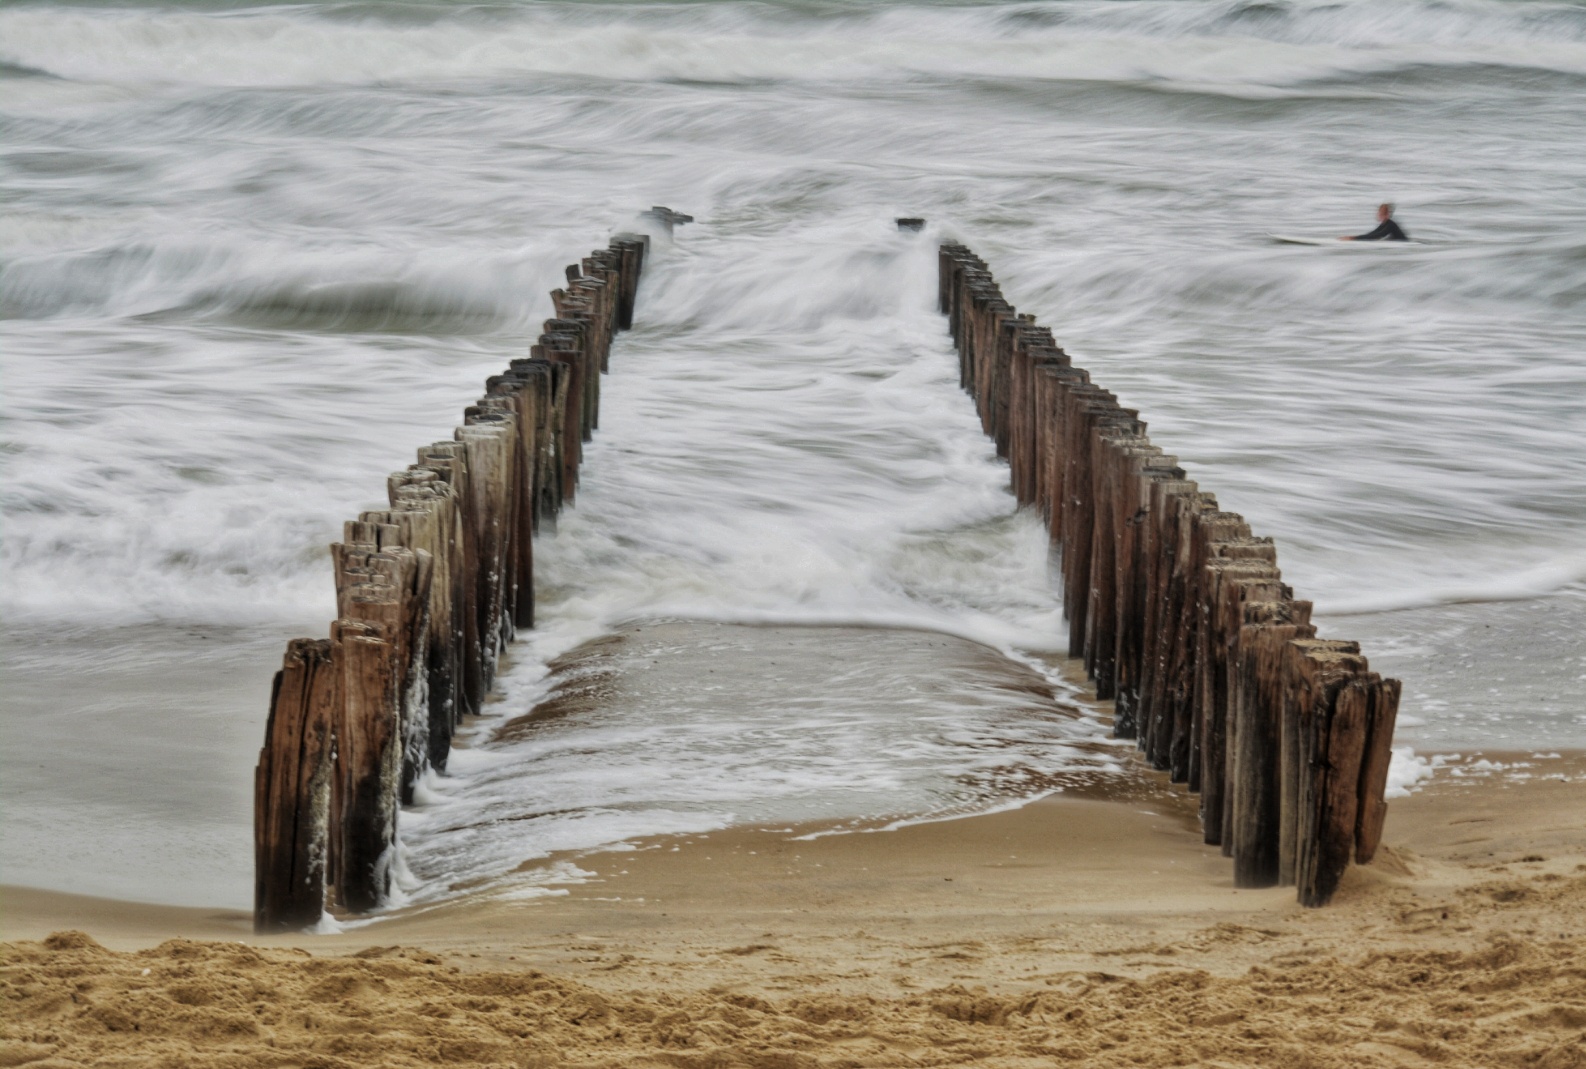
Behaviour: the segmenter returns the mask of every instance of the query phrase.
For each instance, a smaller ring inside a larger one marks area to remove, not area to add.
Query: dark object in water
[[[684,214],[663,206],[654,206],[641,214],[641,218],[652,220],[661,225],[669,236],[676,225],[686,224],[694,221],[694,216]]]
[[[927,221],[923,218],[911,217],[900,217],[895,220],[899,231],[917,232],[921,231],[924,227]]]

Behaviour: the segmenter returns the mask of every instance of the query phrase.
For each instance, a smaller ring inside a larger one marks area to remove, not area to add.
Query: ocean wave
[[[1390,612],[1458,604],[1528,600],[1556,595],[1586,582],[1586,550],[1569,550],[1519,569],[1497,570],[1487,577],[1460,576],[1396,590],[1364,591],[1332,600],[1318,608],[1330,615],[1353,615]]]
[[[220,16],[182,9],[135,10],[29,7],[0,10],[0,63],[83,81],[221,86],[401,83],[572,75],[606,79],[728,83],[982,77],[1184,84],[1188,86],[1299,86],[1316,80],[1418,67],[1490,66],[1586,74],[1586,9],[1573,4],[1410,0],[1297,3],[1239,0],[1195,4],[1149,0],[1087,3],[974,7],[893,5],[853,10],[840,19],[762,5],[538,5],[479,14],[442,9],[424,21],[376,16],[366,6],[343,18],[313,7],[251,9]]]
[[[0,265],[0,319],[42,319],[60,316],[167,317],[259,327],[318,331],[447,334],[469,333],[526,324],[531,313],[548,310],[523,298],[539,283],[540,258],[491,250],[485,255],[385,250],[362,253],[293,251],[268,246],[242,247],[177,240],[160,243],[138,241],[73,252],[17,257]]]

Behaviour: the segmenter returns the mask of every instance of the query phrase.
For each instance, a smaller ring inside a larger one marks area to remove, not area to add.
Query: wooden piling
[[[342,541],[331,547],[338,613],[328,640],[294,639],[276,678],[255,783],[255,928],[262,933],[317,924],[327,906],[355,914],[379,907],[390,891],[398,811],[427,769],[445,769],[453,733],[464,717],[481,712],[500,654],[517,630],[534,624],[533,535],[573,498],[583,443],[599,424],[599,375],[607,369],[614,334],[631,326],[648,239],[623,235],[565,272],[569,284],[552,296],[558,312],[528,356],[487,381],[485,397],[467,409],[453,439],[420,448],[416,464],[387,478],[388,509],[366,512],[346,524]],[[689,219],[668,211],[668,225]]]
[[[1401,681],[1394,679],[1380,679],[1374,686],[1369,696],[1358,790],[1358,819],[1355,842],[1355,862],[1365,864],[1372,860],[1380,843],[1388,806],[1385,795],[1392,753],[1392,739],[1402,687]]]
[[[1149,524],[1142,552],[1145,607],[1141,626],[1137,718],[1137,742],[1147,762],[1156,770],[1169,770],[1173,717],[1167,682],[1170,671],[1170,620],[1176,620],[1183,587],[1175,573],[1180,511],[1201,500],[1195,482],[1179,477],[1152,481],[1148,487],[1150,502],[1147,511]]]
[[[1285,600],[1245,603],[1237,657],[1237,687],[1231,703],[1233,722],[1230,729],[1232,818],[1228,839],[1232,846],[1236,886],[1255,888],[1273,886],[1280,882],[1279,855],[1281,816],[1281,740],[1280,723],[1286,685],[1285,656],[1290,640],[1314,637],[1314,627],[1309,624],[1310,603]]]
[[[1224,835],[1225,824],[1230,823],[1228,781],[1230,708],[1234,691],[1230,668],[1237,656],[1235,645],[1241,631],[1245,601],[1274,601],[1286,595],[1274,562],[1257,557],[1212,556],[1204,565],[1205,593],[1197,636],[1195,701],[1195,723],[1199,738],[1201,811],[1204,842],[1223,845],[1231,856],[1231,840]],[[1270,542],[1251,546],[1272,550]],[[1214,545],[1208,548],[1214,553],[1221,547]]]
[[[1310,766],[1302,772],[1302,791],[1310,795],[1303,803],[1297,874],[1299,898],[1303,905],[1323,906],[1331,899],[1352,856],[1357,828],[1360,774],[1371,695],[1380,681],[1375,673],[1363,673],[1344,680],[1341,686],[1312,706]]]
[[[1344,683],[1367,670],[1365,659],[1359,655],[1358,643],[1338,640],[1298,639],[1289,642],[1285,657],[1285,700],[1281,724],[1281,785],[1283,810],[1280,828],[1280,882],[1297,884],[1302,902],[1307,901],[1307,887],[1316,888],[1315,861],[1318,806],[1322,803],[1322,791],[1329,785],[1326,769],[1336,697]]]
[[[338,904],[355,911],[374,909],[390,890],[397,815],[402,789],[404,762],[417,709],[413,650],[426,625],[430,555],[393,545],[381,548],[376,540],[385,530],[359,532],[349,523],[350,534],[370,539],[334,545],[340,617],[331,633],[343,671],[342,701],[335,727],[338,774],[334,783],[332,837],[335,859],[335,887]]]
[[[288,644],[282,669],[275,676],[264,744],[255,775],[255,930],[263,933],[299,929],[317,924],[325,910],[334,717],[340,702],[341,674],[329,640],[295,639]]]
[[[1157,528],[1152,509],[1157,484],[1182,481],[1184,473],[1173,456],[1142,453],[1130,458],[1124,473],[1124,490],[1119,502],[1119,570],[1115,657],[1116,671],[1116,709],[1114,735],[1138,740],[1143,750],[1147,715],[1144,705],[1147,660],[1146,643],[1153,605],[1150,594]]]
[[[1298,882],[1300,901],[1317,906],[1330,898],[1351,852],[1363,864],[1378,849],[1399,684],[1368,672],[1356,644],[1316,639],[1309,608],[1281,580],[1272,541],[1254,537],[1241,517],[1225,511],[1146,437],[1145,423],[1070,361],[1048,330],[1008,305],[984,261],[960,243],[940,245],[937,301],[959,356],[960,385],[971,395],[984,430],[1007,461],[1016,503],[1040,510],[1058,557],[1069,650],[1095,682],[1097,698],[1114,700],[1114,734],[1134,738],[1146,761],[1200,794],[1204,838],[1234,858],[1236,881],[1246,888]]]

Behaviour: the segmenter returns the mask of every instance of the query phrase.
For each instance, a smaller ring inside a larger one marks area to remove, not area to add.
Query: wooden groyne
[[[351,913],[376,908],[390,892],[398,812],[427,768],[444,769],[453,734],[465,716],[480,712],[505,644],[534,622],[533,534],[574,498],[583,444],[598,424],[600,384],[614,334],[630,327],[647,239],[622,236],[566,270],[567,286],[552,293],[555,312],[528,356],[487,381],[485,394],[467,410],[452,439],[419,447],[415,463],[387,478],[388,509],[364,513],[344,526],[343,541],[331,547],[338,616],[325,639],[292,639],[274,684],[268,722],[255,780],[255,929],[263,933],[313,926],[330,906]]]
[[[1281,581],[1272,539],[1256,537],[1240,515],[1225,511],[1146,436],[1146,423],[1072,363],[1047,329],[1008,304],[984,262],[960,244],[941,245],[939,301],[960,355],[962,384],[975,400],[984,428],[1008,463],[1019,504],[1039,509],[1059,551],[1070,655],[1082,660],[1100,698],[1115,702],[1114,735],[1134,739],[1150,764],[1199,794],[1204,840],[1233,858],[1238,887],[1297,885],[1300,903],[1319,907],[1331,899],[1350,860],[1369,863],[1380,841],[1386,810],[1384,796],[1401,682],[1371,673],[1357,643],[1317,638],[1309,604]]]

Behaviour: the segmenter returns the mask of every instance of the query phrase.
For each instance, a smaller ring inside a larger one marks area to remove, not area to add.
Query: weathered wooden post
[[[1250,529],[1238,514],[1205,509],[1191,515],[1185,611],[1180,623],[1184,644],[1181,670],[1188,721],[1187,784],[1192,793],[1201,791],[1203,767],[1201,752],[1206,741],[1205,723],[1207,707],[1202,698],[1202,643],[1207,640],[1211,600],[1207,562],[1215,556],[1214,544],[1250,538]]]
[[[429,554],[362,540],[334,546],[340,616],[333,629],[336,657],[343,667],[341,717],[335,728],[337,743],[337,774],[333,798],[332,836],[336,898],[344,908],[362,912],[378,907],[390,891],[404,751],[404,711],[410,703],[411,653],[414,638],[423,633],[431,571]],[[357,531],[357,524],[348,524],[350,534],[379,537],[383,532]]]
[[[566,334],[575,339],[570,349],[577,354],[578,416],[579,440],[583,442],[592,440],[598,405],[599,377],[599,358],[596,351],[598,343],[590,305],[586,299],[570,295],[561,290],[552,293],[558,317],[545,324],[546,334]]]
[[[557,382],[556,405],[560,420],[557,448],[560,461],[560,497],[563,505],[571,504],[575,498],[579,466],[582,459],[582,424],[584,388],[583,379],[583,357],[578,336],[566,331],[547,331],[532,351],[536,358],[543,358],[559,365],[563,371]],[[568,321],[549,321],[560,325]]]
[[[532,473],[533,528],[537,532],[542,522],[553,522],[560,505],[560,462],[557,448],[559,416],[555,405],[557,367],[543,359],[515,359],[505,375],[499,377],[500,389],[510,383],[520,385],[524,396],[525,418],[528,422]],[[496,392],[498,379],[491,379],[489,389]]]
[[[1282,812],[1280,820],[1280,882],[1298,884],[1301,903],[1313,903],[1318,893],[1316,862],[1319,790],[1325,789],[1330,733],[1337,694],[1345,682],[1368,671],[1357,643],[1337,640],[1297,639],[1289,642],[1285,658],[1285,704],[1280,728]],[[1354,781],[1358,783],[1358,757]],[[1322,733],[1318,748],[1318,730]]]
[[[513,464],[517,472],[513,488],[512,542],[514,551],[511,566],[515,578],[510,609],[513,627],[524,629],[532,627],[534,622],[533,539],[538,524],[537,503],[540,498],[539,430],[538,379],[518,375],[515,371],[503,376],[492,376],[487,383],[489,394],[480,400],[479,408],[510,414],[517,430]]]
[[[493,681],[498,655],[510,637],[507,563],[512,557],[509,536],[516,509],[512,496],[514,447],[518,432],[510,417],[494,413],[478,413],[454,432],[467,454],[479,566],[476,570],[479,655],[483,687],[487,691]]]
[[[1237,660],[1238,684],[1232,703],[1233,723],[1231,727],[1233,817],[1229,837],[1233,852],[1236,886],[1254,888],[1272,886],[1280,883],[1279,854],[1281,819],[1280,767],[1281,757],[1280,722],[1283,714],[1286,687],[1285,656],[1290,640],[1313,637],[1315,629],[1309,622],[1311,603],[1283,600],[1245,603]]]
[[[1084,658],[1090,600],[1088,586],[1091,573],[1095,514],[1095,484],[1092,465],[1092,439],[1101,421],[1113,421],[1109,425],[1125,424],[1133,414],[1120,408],[1112,394],[1089,383],[1069,390],[1064,418],[1064,477],[1063,527],[1061,535],[1064,610],[1069,624],[1069,656]]]
[[[1123,473],[1124,484],[1118,517],[1120,574],[1114,659],[1116,667],[1115,736],[1137,739],[1143,750],[1146,730],[1143,687],[1145,676],[1145,647],[1151,607],[1150,595],[1157,523],[1151,508],[1155,484],[1182,480],[1184,474],[1175,457],[1132,449]]]
[[[1297,871],[1300,903],[1309,906],[1323,906],[1332,898],[1353,853],[1358,819],[1358,796],[1361,764],[1371,696],[1381,679],[1374,673],[1364,673],[1349,678],[1313,706],[1311,763],[1308,778],[1301,783],[1310,792],[1302,824]]]
[[[1033,350],[1031,365],[1031,405],[1027,417],[1030,422],[1025,499],[1037,506],[1050,531],[1054,522],[1054,507],[1060,507],[1057,491],[1052,485],[1053,473],[1058,470],[1056,453],[1061,447],[1060,397],[1067,387],[1089,381],[1084,371],[1070,366],[1067,355],[1057,348],[1043,344]]]
[[[1275,552],[1270,540],[1247,539],[1229,543],[1214,543],[1208,550],[1214,554],[1204,564],[1205,597],[1197,647],[1196,719],[1200,734],[1202,816],[1204,842],[1223,845],[1225,854],[1232,854],[1232,841],[1223,834],[1232,801],[1226,790],[1229,753],[1230,708],[1233,698],[1236,649],[1245,601],[1272,601],[1288,595],[1274,562]]]
[[[455,707],[456,723],[461,723],[462,717],[479,714],[488,688],[481,648],[479,596],[481,587],[477,498],[472,486],[466,448],[457,441],[440,441],[418,450],[419,467],[433,472],[449,487],[456,509],[458,542],[457,567],[451,580],[454,584],[452,606],[461,633],[460,692],[461,702]]]
[[[449,751],[457,698],[457,631],[452,609],[456,531],[450,490],[432,471],[411,469],[388,477],[388,491],[393,507],[387,511],[362,513],[359,521],[376,531],[391,531],[390,544],[428,553],[431,563],[423,633],[412,636],[412,668],[418,675],[405,681],[406,690],[412,692],[404,711],[404,755],[401,789],[402,802],[410,802],[416,781],[428,766],[443,769]]]
[[[1170,706],[1166,682],[1170,672],[1171,639],[1168,620],[1176,620],[1182,588],[1174,582],[1180,511],[1192,500],[1199,500],[1196,483],[1180,477],[1155,480],[1149,485],[1150,501],[1147,511],[1149,538],[1145,548],[1144,579],[1146,603],[1142,622],[1139,693],[1139,747],[1152,767],[1162,772],[1169,768],[1174,718]]]
[[[1160,455],[1160,449],[1148,442],[1143,421],[1125,419],[1097,428],[1093,496],[1096,506],[1092,538],[1097,550],[1093,553],[1087,617],[1086,661],[1096,682],[1098,698],[1118,698],[1117,656],[1121,606],[1129,600],[1124,592],[1134,580],[1134,542],[1131,532],[1139,506],[1136,501],[1139,492],[1130,485],[1130,465]],[[1114,734],[1120,737],[1134,737],[1133,708],[1128,702],[1114,718]]]
[[[1123,613],[1129,602],[1127,592],[1135,577],[1133,526],[1139,509],[1136,480],[1132,472],[1141,463],[1162,453],[1145,435],[1145,421],[1139,421],[1137,431],[1111,427],[1100,436],[1096,528],[1096,537],[1105,536],[1108,546],[1106,553],[1093,555],[1093,576],[1089,657],[1099,686],[1103,685],[1114,702],[1113,736],[1132,739],[1136,733],[1132,703],[1118,701],[1120,670],[1117,658],[1120,632],[1125,625]]]
[[[1401,681],[1394,679],[1382,679],[1375,686],[1370,696],[1359,785],[1358,820],[1355,844],[1355,859],[1358,864],[1370,863],[1380,843],[1387,810],[1385,794],[1392,753],[1392,739],[1402,687]]]
[[[1188,784],[1191,791],[1198,790],[1198,775],[1193,744],[1194,722],[1194,654],[1199,618],[1198,576],[1199,569],[1197,549],[1200,537],[1200,517],[1217,513],[1216,499],[1211,493],[1197,492],[1172,499],[1171,559],[1168,594],[1160,622],[1162,634],[1162,662],[1156,685],[1163,717],[1164,753],[1171,782]]]
[[[329,640],[295,639],[288,644],[282,668],[275,677],[264,743],[255,775],[255,931],[262,933],[301,929],[318,923],[325,910],[334,722],[340,699],[340,672]]]
[[[647,239],[630,235],[617,238],[611,242],[610,247],[621,259],[621,280],[618,316],[618,327],[622,330],[632,329],[638,283],[648,244]]]

